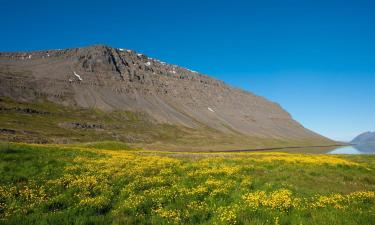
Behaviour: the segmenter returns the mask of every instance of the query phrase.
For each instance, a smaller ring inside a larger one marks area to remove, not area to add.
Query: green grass
[[[153,122],[146,114],[123,111],[118,111],[106,112],[98,110],[66,107],[46,101],[40,101],[32,103],[18,102],[12,100],[8,98],[0,97],[0,141],[24,142],[33,143],[68,143],[73,144],[85,142],[112,141],[119,141],[129,143],[134,147],[162,150],[181,150],[185,151],[240,149],[291,146],[306,146],[328,144],[334,144],[330,142],[318,143],[314,140],[302,140],[270,139],[246,136],[235,132],[231,134],[223,133],[217,130],[201,125],[195,129],[191,129],[186,127],[166,124],[158,124]],[[81,126],[75,126],[78,122]]]
[[[375,155],[361,155],[347,156],[297,154],[269,152],[241,153],[203,153],[165,152],[134,149],[120,142],[101,142],[61,145],[42,145],[2,142],[0,148],[0,224],[375,224]]]

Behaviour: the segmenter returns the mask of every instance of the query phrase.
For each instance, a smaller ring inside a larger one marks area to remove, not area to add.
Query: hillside
[[[217,147],[223,149],[305,145],[327,145],[333,142],[305,128],[297,122],[277,104],[249,92],[231,87],[220,81],[193,71],[153,59],[134,51],[103,46],[90,46],[92,47],[17,53],[0,53],[1,107],[2,118],[0,122],[1,139],[34,142],[74,142],[98,140],[119,140],[137,144],[142,147],[173,148],[184,148],[188,149]]]
[[[355,144],[374,144],[375,146],[375,132],[365,132],[361,134],[354,138],[350,143]]]

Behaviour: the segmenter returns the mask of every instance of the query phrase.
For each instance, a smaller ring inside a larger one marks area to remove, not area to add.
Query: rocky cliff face
[[[202,125],[230,134],[237,133],[253,137],[275,138],[327,140],[323,137],[303,127],[278,105],[251,93],[228,86],[220,81],[187,69],[165,63],[130,50],[112,48],[105,46],[92,46],[92,47],[22,53],[0,53],[0,95],[23,101],[32,101],[38,99],[46,99],[67,106],[101,109],[107,111],[122,110],[147,113],[155,122],[179,125],[192,128]]]

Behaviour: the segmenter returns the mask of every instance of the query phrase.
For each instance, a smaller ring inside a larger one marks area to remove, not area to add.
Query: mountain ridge
[[[375,144],[375,132],[372,132],[369,131],[362,133],[354,138],[350,143],[353,144]]]
[[[203,125],[221,132],[231,134],[237,133],[251,137],[278,139],[313,140],[317,143],[331,141],[305,128],[297,122],[278,104],[244,90],[230,86],[221,81],[191,70],[157,60],[131,50],[97,45],[83,48],[76,48],[60,50],[50,50],[31,52],[16,52],[0,53],[0,74],[1,84],[0,95],[20,101],[28,102],[43,99],[66,106],[100,109],[106,111],[122,110],[136,112],[142,112],[148,115],[157,123],[163,123],[187,127],[193,129]]]

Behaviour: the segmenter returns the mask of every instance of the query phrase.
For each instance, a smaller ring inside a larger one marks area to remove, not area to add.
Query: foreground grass
[[[375,157],[366,155],[356,156],[315,155],[278,153],[180,153],[133,150],[125,145],[112,142],[75,145],[39,145],[8,143],[0,143],[0,223],[9,224],[375,224]]]

